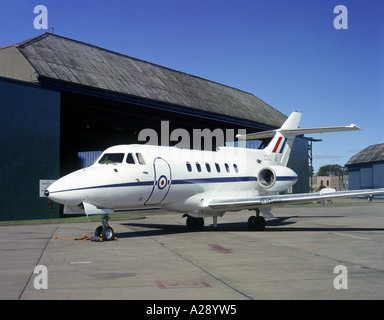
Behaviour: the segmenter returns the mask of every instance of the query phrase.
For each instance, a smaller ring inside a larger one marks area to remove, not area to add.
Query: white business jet
[[[261,150],[230,147],[219,147],[216,152],[180,149],[175,147],[168,147],[144,145],[120,145],[111,147],[104,151],[93,165],[64,176],[52,184],[44,193],[48,198],[64,205],[64,214],[70,214],[103,215],[102,224],[95,230],[95,235],[107,240],[114,240],[114,232],[108,223],[110,214],[123,209],[141,209],[160,208],[183,213],[187,217],[186,224],[189,229],[199,229],[204,227],[204,217],[213,217],[213,225],[217,226],[217,218],[228,211],[255,210],[256,214],[248,219],[249,230],[265,230],[265,218],[272,218],[271,207],[281,205],[326,200],[341,197],[364,195],[371,196],[384,193],[384,189],[374,189],[336,192],[333,188],[323,189],[320,193],[298,194],[279,194],[292,186],[298,178],[295,172],[286,166],[296,136],[304,134],[360,130],[356,125],[299,129],[301,113],[293,112],[280,129],[250,134],[240,137],[246,139],[269,139],[267,146]]]

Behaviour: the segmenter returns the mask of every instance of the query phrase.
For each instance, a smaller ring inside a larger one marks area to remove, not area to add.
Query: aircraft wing
[[[384,194],[384,188],[378,189],[353,190],[351,191],[336,191],[333,189],[327,188],[318,193],[293,194],[277,195],[268,195],[249,198],[227,199],[221,199],[214,200],[209,203],[209,207],[216,210],[235,211],[246,209],[253,209],[268,206],[268,207],[275,206],[279,206],[289,204],[296,204],[317,201],[323,201],[338,198],[345,198],[357,196],[372,196],[378,194]]]

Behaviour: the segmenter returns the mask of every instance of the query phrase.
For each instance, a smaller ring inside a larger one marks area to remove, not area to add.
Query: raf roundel
[[[168,182],[167,178],[163,175],[159,178],[158,183],[158,187],[160,190],[164,189],[167,185]]]

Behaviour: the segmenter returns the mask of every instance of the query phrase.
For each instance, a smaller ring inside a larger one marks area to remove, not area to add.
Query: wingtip
[[[350,124],[349,127],[355,130],[360,130],[362,129],[358,126],[354,124]]]

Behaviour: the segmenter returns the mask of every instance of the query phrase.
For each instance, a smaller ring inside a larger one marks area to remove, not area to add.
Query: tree
[[[342,173],[343,171],[343,167],[337,164],[333,164],[335,165],[325,165],[320,167],[317,173],[317,176],[336,176]]]

